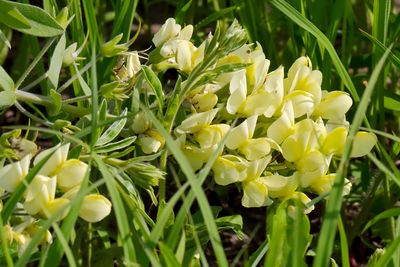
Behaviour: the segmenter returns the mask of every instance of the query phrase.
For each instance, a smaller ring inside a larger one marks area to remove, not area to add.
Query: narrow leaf
[[[164,94],[162,89],[162,85],[156,74],[147,66],[142,65],[142,68],[144,76],[144,77],[148,83],[155,95],[158,102],[159,110],[161,114],[163,109]]]
[[[14,81],[12,79],[8,74],[3,68],[4,67],[0,66],[0,88],[1,88],[6,91],[13,91],[15,87]]]
[[[95,145],[96,146],[101,146],[106,144],[110,142],[116,138],[126,124],[127,118],[123,118],[113,123],[100,137],[97,141]],[[127,114],[127,109],[125,108],[121,115],[123,117],[125,117]]]
[[[50,82],[53,89],[57,89],[58,87],[58,82],[63,60],[63,57],[66,45],[66,38],[64,33],[60,38],[59,41],[56,46],[52,56],[51,59],[49,68],[48,73],[48,78]]]

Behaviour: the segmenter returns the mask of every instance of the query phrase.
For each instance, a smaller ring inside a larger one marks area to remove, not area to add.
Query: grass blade
[[[388,49],[378,63],[372,74],[367,87],[364,93],[357,109],[353,120],[351,126],[346,144],[339,166],[334,184],[328,201],[326,210],[324,214],[324,219],[317,245],[316,256],[313,263],[314,267],[326,266],[331,255],[336,231],[337,220],[342,202],[342,195],[344,183],[344,178],[346,174],[352,146],[352,142],[361,124],[369,103],[380,73],[389,54],[390,49]]]
[[[307,31],[310,32],[327,51],[332,59],[333,64],[334,64],[339,75],[350,92],[355,102],[359,102],[360,100],[359,96],[353,83],[346,69],[337,54],[334,47],[327,37],[312,23],[304,17],[294,8],[290,4],[283,0],[272,0],[269,2],[291,19],[294,22]]]

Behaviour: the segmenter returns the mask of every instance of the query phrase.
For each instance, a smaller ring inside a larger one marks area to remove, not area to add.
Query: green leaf
[[[181,1],[179,1],[179,3],[176,9],[177,11],[175,15],[176,23],[180,24],[184,23],[184,19],[185,15],[189,9],[192,3],[192,0],[187,1],[185,0]]]
[[[384,104],[384,108],[389,110],[396,111],[400,111],[400,96],[396,94],[389,92],[386,90],[385,89]]]
[[[10,106],[14,105],[14,104],[16,101],[16,97],[15,92],[11,91],[3,91],[1,92],[0,93],[0,110],[4,109]]]
[[[156,74],[147,66],[142,65],[142,68],[144,76],[150,87],[154,93],[158,102],[159,110],[162,115],[164,95],[162,88],[162,85]]]
[[[66,38],[64,33],[60,38],[54,50],[53,54],[51,58],[50,64],[48,72],[48,78],[53,88],[57,90],[58,86],[59,77],[63,61],[63,57],[65,49],[66,43]]]
[[[14,81],[12,79],[4,69],[0,65],[0,88],[1,88],[6,91],[13,91],[15,87]]]
[[[49,37],[59,35],[63,33],[64,29],[59,25],[57,21],[41,8],[32,5],[2,0],[0,0],[0,10],[6,10],[6,12],[2,12],[2,16],[0,16],[0,22],[5,23],[9,27],[27,34],[43,37]],[[7,14],[4,17],[3,14]]]
[[[159,244],[161,259],[163,262],[163,266],[172,267],[174,267],[181,266],[181,265],[170,248],[163,243],[160,242]]]
[[[110,142],[116,138],[126,124],[127,118],[123,118],[113,123],[100,137],[97,141],[95,145],[96,146],[101,146],[106,144]],[[121,115],[123,117],[125,117],[127,114],[127,109],[125,108]]]
[[[291,19],[291,20],[310,33],[315,37],[318,41],[327,51],[331,57],[332,61],[336,68],[338,73],[342,79],[343,82],[350,92],[353,98],[358,103],[360,99],[353,83],[347,71],[336,52],[335,48],[329,40],[318,28],[318,27],[311,22],[307,19],[287,2],[283,0],[271,0],[270,3]]]
[[[111,143],[109,143],[101,147],[95,148],[95,152],[98,153],[105,153],[112,152],[117,150],[122,149],[126,147],[131,145],[136,139],[138,137],[134,136],[131,136],[119,141]]]
[[[389,49],[381,42],[373,36],[366,32],[360,29],[358,30],[366,37],[378,48],[383,52],[384,52]],[[398,57],[391,51],[389,55],[389,57],[393,64],[395,64],[399,69],[400,67],[400,58]]]
[[[194,28],[195,28],[195,30],[202,28],[219,19],[219,18],[224,16],[236,10],[238,8],[235,6],[231,7],[228,7],[217,11],[208,16],[196,24]]]
[[[269,241],[270,240],[266,239],[264,241],[259,247],[250,257],[248,262],[246,266],[253,267],[261,266],[259,264],[266,253],[268,251],[269,247],[268,243]]]
[[[27,18],[22,15],[12,4],[7,1],[0,0],[0,9],[2,13],[0,17],[0,22],[1,22],[7,25],[11,28],[30,28],[31,26]]]
[[[363,233],[370,227],[374,224],[381,220],[397,216],[400,216],[400,208],[391,208],[391,209],[383,211],[383,212],[377,215],[366,224],[361,233]]]
[[[11,45],[7,37],[1,30],[0,28],[0,40],[4,42],[7,46],[10,50],[11,49]]]
[[[52,115],[56,115],[60,112],[62,105],[62,96],[58,92],[53,89],[51,89],[50,92],[50,96],[53,101],[53,104],[49,112]]]

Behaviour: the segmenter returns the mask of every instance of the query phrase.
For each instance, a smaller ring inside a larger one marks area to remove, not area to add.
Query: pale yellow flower
[[[69,202],[69,200],[64,198],[59,198],[55,199],[56,185],[56,177],[48,177],[41,175],[37,175],[32,181],[29,185],[27,189],[25,199],[24,208],[29,214],[34,215],[40,212],[42,214],[49,217],[61,209],[65,209],[63,213],[58,217],[58,221],[66,216],[68,211],[65,207]]]
[[[218,109],[213,109],[208,111],[197,113],[191,115],[182,122],[180,126],[176,128],[176,132],[180,134],[185,133],[193,133],[197,132],[207,126],[211,124],[212,121],[216,115],[218,111]]]
[[[165,140],[161,134],[156,131],[152,130],[150,130],[143,134],[139,135],[138,142],[142,150],[145,154],[149,154],[156,153],[164,145],[165,141]]]
[[[226,185],[237,182],[241,182],[247,178],[247,167],[249,166],[249,162],[240,157],[232,155],[224,155],[219,157],[218,157],[214,164],[212,169],[214,173],[214,178],[217,184],[222,185]]]
[[[320,116],[325,119],[329,119],[333,120],[335,119],[339,119],[345,116],[345,115],[352,105],[352,100],[350,96],[346,93],[341,91],[336,91],[328,92],[324,91],[324,94],[319,105],[316,108],[313,115]]]
[[[16,188],[22,181],[28,173],[29,172],[29,168],[31,157],[30,153],[26,155],[26,156],[19,161],[9,164],[3,167],[1,167],[0,172],[0,187],[4,189],[9,192],[13,192]]]
[[[290,196],[294,193],[298,186],[298,178],[296,174],[295,174],[291,176],[287,177],[277,174],[272,174],[264,177],[263,182],[267,185],[268,191],[269,196],[272,198],[284,198]]]
[[[88,165],[85,163],[77,159],[71,159],[66,161],[60,171],[57,175],[57,183],[60,188],[64,191],[68,191],[71,188],[80,185],[83,180],[88,169]]]
[[[39,171],[38,175],[39,174],[41,174],[47,176],[52,176],[56,175],[62,167],[62,166],[65,162],[67,159],[70,144],[68,143],[66,144],[61,146],[60,144],[52,148],[43,151],[38,154],[35,158],[33,163],[36,165],[43,159],[45,158],[54,151],[54,152],[42,167]]]
[[[359,131],[354,138],[353,143],[353,145],[351,153],[351,157],[360,157],[364,156],[370,152],[373,148],[377,142],[377,138],[375,134],[369,132]]]
[[[170,18],[166,20],[166,21],[162,26],[159,31],[155,34],[152,40],[156,47],[160,45],[170,39],[175,37],[180,33],[181,27],[179,24],[177,24],[174,18]]]
[[[210,125],[203,128],[199,131],[194,134],[194,138],[199,144],[201,148],[208,148],[220,143],[225,135],[229,130],[230,126],[226,124],[212,124],[214,125]]]
[[[281,116],[277,119],[268,127],[267,132],[267,136],[272,139],[278,144],[280,144],[291,134],[292,134],[295,123],[292,103],[290,101],[285,103]]]
[[[79,217],[80,217],[86,221],[89,222],[93,223],[98,222],[102,220],[107,216],[110,214],[112,205],[110,201],[105,197],[103,195],[97,194],[91,194],[84,197],[82,205],[79,212]]]
[[[262,158],[269,154],[271,150],[271,146],[276,147],[278,146],[273,140],[265,137],[258,138],[252,139],[257,121],[257,116],[252,116],[244,121],[238,126],[232,129],[226,141],[226,146],[230,149],[234,150],[237,149],[241,153],[249,160],[254,160]]]
[[[268,188],[264,181],[266,177],[260,177],[263,172],[270,161],[271,157],[269,156],[264,158],[250,162],[249,166],[247,168],[247,175],[246,179],[242,183],[243,193],[242,202],[243,207],[259,207],[272,204],[272,200],[268,196]]]

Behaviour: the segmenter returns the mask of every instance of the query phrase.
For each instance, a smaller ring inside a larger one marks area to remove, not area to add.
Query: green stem
[[[49,39],[38,55],[37,55],[29,66],[22,75],[17,82],[16,81],[15,88],[18,89],[20,87],[23,82],[34,68],[36,65],[47,51],[55,40],[55,37],[54,37],[50,39]]]
[[[17,100],[20,101],[28,103],[36,104],[48,107],[53,107],[54,103],[53,99],[50,97],[31,93],[19,90],[17,90],[16,93]],[[90,113],[88,109],[71,105],[63,103],[61,108],[63,111],[75,116],[80,117]]]
[[[18,102],[16,102],[15,105],[19,111],[25,115],[33,120],[43,124],[44,125],[49,126],[47,127],[52,127],[53,125],[53,123],[47,121],[40,118],[29,112]]]

